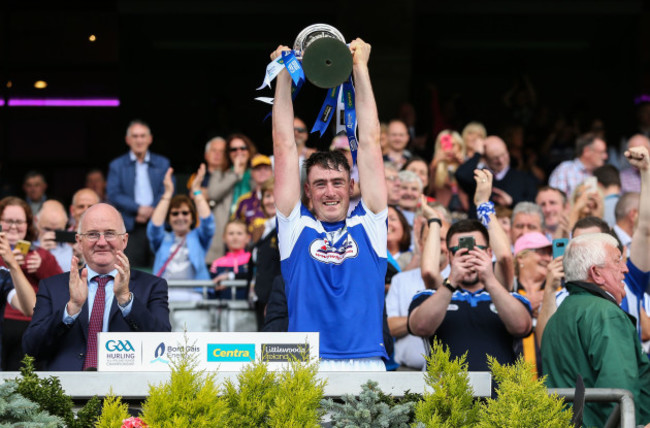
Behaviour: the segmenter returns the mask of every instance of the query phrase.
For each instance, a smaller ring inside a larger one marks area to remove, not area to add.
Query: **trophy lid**
[[[294,49],[297,57],[301,59],[306,78],[314,85],[323,88],[330,88],[338,86],[348,78],[352,71],[352,57],[348,47],[346,46],[344,37],[336,28],[330,25],[320,23],[308,26],[299,33],[294,43]]]
[[[352,56],[348,47],[340,41],[336,39],[323,37],[312,42],[303,54],[302,64],[306,78],[314,85],[321,88],[332,88],[338,86],[348,79],[352,71]]]

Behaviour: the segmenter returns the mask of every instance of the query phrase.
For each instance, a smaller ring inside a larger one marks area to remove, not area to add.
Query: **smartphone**
[[[54,231],[55,235],[54,240],[55,242],[70,243],[76,243],[76,232],[72,231],[60,230],[56,230]]]
[[[552,256],[554,259],[558,257],[563,256],[567,245],[568,245],[568,239],[566,238],[561,238],[559,239],[554,239],[552,242]]]
[[[467,248],[468,250],[469,251],[473,249],[475,245],[475,240],[473,236],[465,236],[459,238],[459,249],[462,248]]]
[[[24,255],[26,255],[29,251],[31,246],[31,242],[29,241],[24,240],[20,240],[16,243],[15,248],[16,248]]]
[[[451,151],[453,147],[453,144],[452,139],[450,135],[446,135],[442,137],[441,138],[441,147],[443,151]]]
[[[597,190],[597,178],[592,176],[585,179],[585,190],[590,193],[598,191]]]

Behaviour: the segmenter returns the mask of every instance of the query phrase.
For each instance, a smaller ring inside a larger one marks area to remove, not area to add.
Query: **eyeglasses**
[[[306,128],[302,127],[294,127],[294,131],[300,133],[306,133],[308,132]]]
[[[385,176],[385,179],[392,182],[395,181],[399,181],[399,177],[397,176]]]
[[[24,226],[27,222],[26,220],[7,220],[4,219],[0,220],[1,223],[9,228],[13,226],[18,227]]]
[[[111,241],[115,240],[118,236],[122,236],[126,233],[118,233],[114,231],[98,232],[89,232],[78,234],[84,237],[89,240],[87,241],[94,242],[98,241],[102,235],[106,241]]]
[[[455,246],[454,247],[450,247],[449,250],[453,256],[454,255],[455,255],[457,251],[458,251],[462,248],[464,248],[465,247]],[[481,245],[474,245],[474,247],[479,249],[482,250],[486,250],[487,248],[487,246]]]
[[[185,210],[181,211],[174,211],[170,212],[170,216],[175,217],[179,215],[188,216],[192,212]]]
[[[244,151],[248,151],[248,148],[245,146],[240,146],[238,147],[233,147],[229,148],[230,153],[231,152]]]

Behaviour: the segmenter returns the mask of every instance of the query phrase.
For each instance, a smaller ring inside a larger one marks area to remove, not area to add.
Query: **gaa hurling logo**
[[[110,340],[106,342],[105,347],[107,351],[112,352],[134,352],[135,350],[129,340],[124,341],[118,340],[119,341]]]
[[[312,257],[318,261],[329,264],[334,264],[339,265],[349,258],[353,258],[357,257],[359,252],[357,243],[348,233],[346,239],[341,242],[340,246],[334,248],[328,239],[318,239],[313,241],[310,245],[309,252]]]

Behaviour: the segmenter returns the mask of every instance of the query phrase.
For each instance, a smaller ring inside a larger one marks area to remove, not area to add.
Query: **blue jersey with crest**
[[[320,222],[299,202],[289,216],[285,217],[278,212],[278,240],[289,315],[289,332],[320,332],[320,357],[338,359],[376,357],[387,357],[383,342],[382,330],[384,299],[384,284],[387,265],[387,208],[377,214],[372,213],[361,201],[345,221],[333,223]]]

